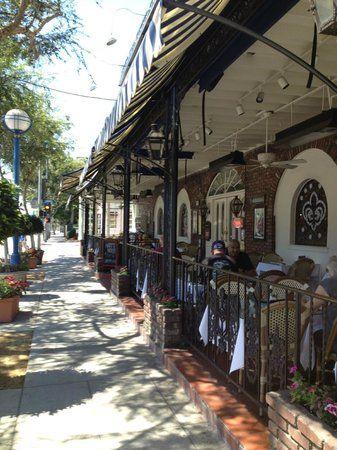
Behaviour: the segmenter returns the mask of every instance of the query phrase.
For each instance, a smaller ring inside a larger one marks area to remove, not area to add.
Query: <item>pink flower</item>
[[[293,390],[298,388],[299,384],[298,382],[295,382],[291,384],[290,389],[292,389]]]
[[[294,366],[291,367],[289,371],[290,374],[295,374],[297,372],[298,368],[295,364]]]
[[[316,391],[315,387],[309,387],[308,391],[311,393],[314,393]]]
[[[332,415],[336,417],[337,417],[337,404],[335,403],[330,403],[325,407],[325,411],[326,411]]]

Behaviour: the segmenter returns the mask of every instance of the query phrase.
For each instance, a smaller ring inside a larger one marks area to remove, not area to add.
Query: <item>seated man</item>
[[[226,247],[224,241],[219,240],[212,242],[212,255],[204,261],[204,265],[205,264],[214,268],[212,275],[213,280],[216,280],[218,270],[223,270],[232,271],[232,267],[233,265],[226,255]]]
[[[240,244],[238,240],[231,240],[228,245],[228,253],[227,257],[230,262],[232,266],[231,271],[241,273],[250,276],[256,276],[256,272],[254,267],[247,253],[240,251]]]

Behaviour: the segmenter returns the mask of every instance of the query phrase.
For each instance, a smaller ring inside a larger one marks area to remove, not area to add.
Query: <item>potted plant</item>
[[[19,311],[19,298],[22,293],[28,286],[27,282],[16,280],[13,276],[8,276],[3,279],[0,279],[0,323],[5,323],[12,322]]]
[[[27,256],[28,269],[34,269],[37,267],[38,259],[36,255],[37,255],[37,250],[32,248],[28,250],[27,250],[26,254]]]
[[[44,256],[44,251],[45,250],[40,249],[36,250],[35,258],[36,257],[37,259],[37,265],[41,265],[42,264],[43,254]]]

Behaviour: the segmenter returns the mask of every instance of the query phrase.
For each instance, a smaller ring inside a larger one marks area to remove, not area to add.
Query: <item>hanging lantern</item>
[[[237,218],[240,214],[242,210],[244,204],[238,196],[237,196],[231,201],[230,205],[230,209],[233,215]]]
[[[165,146],[165,137],[163,132],[161,128],[159,128],[156,124],[152,124],[151,129],[151,130],[146,141],[146,145],[153,160],[160,160],[163,158]]]

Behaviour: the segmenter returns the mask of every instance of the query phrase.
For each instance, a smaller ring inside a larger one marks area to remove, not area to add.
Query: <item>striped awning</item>
[[[186,49],[201,36],[212,23],[210,19],[176,8],[164,8],[162,0],[156,0],[153,5],[145,23],[145,29],[140,33],[140,37],[128,61],[118,98],[110,115],[106,118],[104,126],[95,143],[94,150],[91,154],[83,171],[80,180],[80,184],[95,170],[104,163],[111,153],[141,121],[142,112],[154,96],[169,83],[179,64]],[[187,0],[187,3],[219,15],[230,0]]]
[[[82,172],[83,172],[83,168],[80,168],[68,173],[63,174],[61,177],[60,187],[59,192],[65,192],[70,190],[78,186]]]

